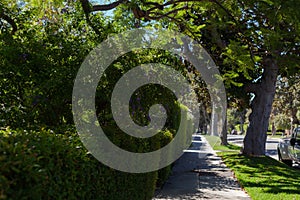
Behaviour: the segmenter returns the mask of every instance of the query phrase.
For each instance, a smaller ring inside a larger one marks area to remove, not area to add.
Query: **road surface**
[[[278,144],[280,139],[278,138],[272,138],[268,137],[266,143],[266,155],[271,157],[277,160],[278,160],[278,156],[277,147]],[[244,135],[228,135],[228,142],[231,143],[235,144],[239,146],[242,146],[243,144]],[[293,163],[293,168],[300,169],[300,164]]]
[[[279,138],[269,138],[268,136],[266,144],[266,155],[267,155],[273,158],[278,160],[277,147],[277,146],[279,142]],[[228,142],[230,143],[237,144],[235,145],[241,146],[243,145],[244,135],[228,135]]]

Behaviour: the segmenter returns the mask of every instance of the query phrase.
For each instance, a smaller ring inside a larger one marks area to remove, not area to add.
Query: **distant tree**
[[[279,114],[275,116],[274,122],[277,130],[283,130],[281,131],[290,130],[291,126],[291,121],[289,117],[287,115],[283,114]]]
[[[279,76],[278,79],[277,84],[277,88],[274,101],[273,103],[273,107],[271,115],[271,120],[273,128],[274,129],[282,129],[283,125],[282,120],[285,121],[290,121],[288,122],[289,126],[284,128],[286,129],[292,129],[293,124],[294,125],[299,125],[299,117],[297,114],[299,111],[300,107],[300,103],[299,99],[300,97],[299,93],[300,85],[299,78],[297,74],[294,75],[288,78]],[[280,118],[285,118],[281,120]]]

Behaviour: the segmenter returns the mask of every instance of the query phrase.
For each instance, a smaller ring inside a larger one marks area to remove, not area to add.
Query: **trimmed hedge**
[[[8,130],[0,132],[0,199],[104,199],[126,199],[130,200],[139,199],[151,199],[153,195],[157,178],[157,172],[141,174],[133,174],[117,171],[103,165],[91,156],[82,145],[76,134],[56,134],[50,131],[43,130],[38,132],[21,130],[15,131]]]
[[[171,165],[155,172],[139,174],[134,174],[122,172],[112,169],[102,164],[93,157],[86,149],[81,142],[74,128],[67,129],[60,127],[55,131],[42,129],[37,131],[31,130],[0,130],[0,199],[88,199],[111,200],[145,200],[152,199],[156,186],[160,187],[168,177],[171,171]],[[169,143],[172,139],[174,135],[174,131],[165,130],[158,134],[141,142],[139,138],[126,137],[115,126],[103,128],[105,132],[115,144],[122,148],[126,147],[135,152],[148,152],[162,147]],[[191,120],[186,120],[187,124],[183,124],[187,132],[192,131],[190,123]],[[187,119],[187,116],[180,116]]]

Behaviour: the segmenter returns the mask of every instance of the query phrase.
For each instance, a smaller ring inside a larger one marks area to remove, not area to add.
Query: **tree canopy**
[[[294,76],[299,70],[300,22],[299,1],[295,0],[252,0],[248,1],[216,0],[209,1],[189,0],[152,1],[148,0],[122,0],[105,2],[82,0],[78,2],[56,0],[45,2],[37,0],[11,1],[4,0],[0,3],[1,59],[1,94],[6,94],[1,99],[1,105],[9,125],[13,122],[17,124],[28,123],[27,117],[32,122],[42,121],[53,125],[62,122],[72,122],[70,111],[70,97],[72,82],[79,66],[87,52],[110,33],[147,26],[180,31],[198,41],[210,54],[219,67],[225,84],[229,101],[240,102],[236,105],[244,108],[251,107],[252,113],[249,118],[250,124],[248,128],[244,143],[244,154],[264,155],[266,137],[278,75],[289,78]],[[69,80],[62,90],[61,83],[67,79]],[[223,138],[226,144],[226,133],[220,133]],[[210,114],[207,110],[207,104],[205,115]]]
[[[159,21],[164,28],[174,28],[191,36],[196,39],[208,50],[220,67],[220,69],[223,73],[223,77],[229,92],[233,88],[240,88],[233,90],[230,96],[245,99],[251,92],[254,98],[251,102],[252,113],[250,116],[250,123],[244,143],[244,153],[248,154],[263,155],[265,152],[266,133],[268,129],[269,122],[269,118],[275,93],[276,81],[279,74],[289,77],[299,70],[299,25],[300,13],[298,9],[299,2],[294,0],[286,1],[279,0],[243,1],[219,1],[215,0],[211,1],[180,1],[119,1],[106,5],[95,5],[90,7],[87,1],[80,1],[89,9],[85,9],[86,14],[92,11],[102,11],[118,7],[126,12],[130,11],[134,17],[135,24],[140,25],[141,21],[146,22],[153,20]],[[245,102],[247,105],[247,97]]]

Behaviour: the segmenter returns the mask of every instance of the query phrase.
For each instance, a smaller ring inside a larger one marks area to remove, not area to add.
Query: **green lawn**
[[[241,147],[235,145],[229,144],[228,146],[224,146],[220,145],[220,138],[215,136],[205,135],[205,137],[209,143],[213,148],[214,150],[218,151],[231,152],[235,152],[235,153],[240,151]]]
[[[273,138],[282,138],[285,137],[281,135],[283,134],[275,134],[277,135],[268,134],[268,137]]]
[[[300,170],[294,169],[283,164],[271,158],[265,156],[261,157],[250,157],[242,155],[239,155],[239,147],[232,145],[227,146],[229,147],[221,147],[219,144],[219,138],[212,136],[205,136],[215,150],[222,150],[217,154],[220,155],[227,166],[233,170],[237,178],[242,186],[247,192],[253,200],[296,200],[300,199]]]

